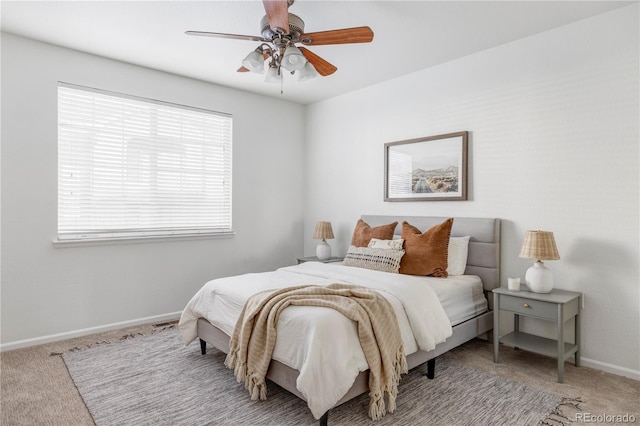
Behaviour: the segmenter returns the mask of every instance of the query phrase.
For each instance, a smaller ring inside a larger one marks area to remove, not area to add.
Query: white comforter
[[[452,334],[450,322],[435,293],[428,284],[428,280],[437,278],[419,277],[381,272],[346,266],[336,263],[328,264],[307,262],[303,264],[282,268],[272,272],[249,274],[212,280],[195,294],[182,313],[179,326],[184,341],[187,345],[197,338],[197,321],[201,316],[226,333],[231,335],[244,304],[250,295],[266,290],[306,284],[324,285],[332,283],[343,283],[368,287],[379,291],[393,306],[400,328],[406,353],[410,354],[420,349],[428,352]],[[336,404],[347,392],[360,372],[368,368],[364,355],[360,346],[355,323],[336,311],[328,308],[301,306],[290,306],[282,312],[277,323],[278,335],[272,358],[300,371],[296,384],[297,388],[305,398],[313,415],[317,419]]]

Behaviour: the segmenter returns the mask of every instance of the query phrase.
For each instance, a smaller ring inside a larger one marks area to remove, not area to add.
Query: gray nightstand
[[[582,293],[555,289],[546,294],[524,291],[514,292],[503,288],[493,289],[494,297],[494,327],[493,331],[494,349],[494,362],[499,362],[499,343],[509,346],[557,358],[558,382],[563,383],[564,363],[571,355],[575,353],[575,365],[580,367],[580,314]],[[519,319],[521,315],[555,322],[557,327],[557,339],[553,340],[525,333],[519,330]],[[514,331],[499,339],[499,314],[500,310],[514,312]],[[564,341],[564,323],[575,316],[575,343],[571,344]]]
[[[300,264],[306,262],[318,262],[327,263],[340,262],[344,260],[344,258],[342,257],[332,257],[326,260],[319,260],[317,257],[314,256],[310,257],[298,257],[297,260],[298,264]]]

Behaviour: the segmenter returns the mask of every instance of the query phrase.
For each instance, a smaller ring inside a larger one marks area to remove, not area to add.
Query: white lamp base
[[[552,271],[546,267],[542,261],[537,261],[526,271],[525,280],[526,284],[530,291],[536,293],[549,293],[553,288],[554,283]]]
[[[331,256],[331,246],[323,239],[318,245],[316,249],[316,255],[319,260],[328,260]]]

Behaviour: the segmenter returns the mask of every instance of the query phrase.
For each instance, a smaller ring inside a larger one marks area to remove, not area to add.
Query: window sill
[[[176,241],[187,240],[218,239],[232,238],[235,234],[234,230],[224,232],[194,233],[186,233],[170,235],[145,235],[95,238],[78,238],[56,239],[51,242],[56,248],[65,248],[98,245],[127,244],[146,243]]]

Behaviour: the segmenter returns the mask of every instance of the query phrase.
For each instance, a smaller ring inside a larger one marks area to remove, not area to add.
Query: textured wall
[[[346,253],[355,221],[362,214],[389,214],[498,217],[503,220],[502,271],[503,287],[508,276],[523,276],[531,261],[517,257],[526,229],[551,230],[554,234],[562,260],[546,262],[554,272],[558,288],[584,292],[583,355],[589,365],[640,378],[639,257],[639,83],[638,8],[636,4],[352,93],[308,106],[307,116],[307,203],[305,213],[305,252],[312,255],[316,242],[311,239],[315,220],[331,220],[336,238],[331,241],[334,252]],[[383,203],[383,143],[464,130],[470,131],[469,201]],[[523,328],[553,337],[555,328],[544,322],[526,321]],[[510,327],[509,317],[503,317],[504,332]]]

